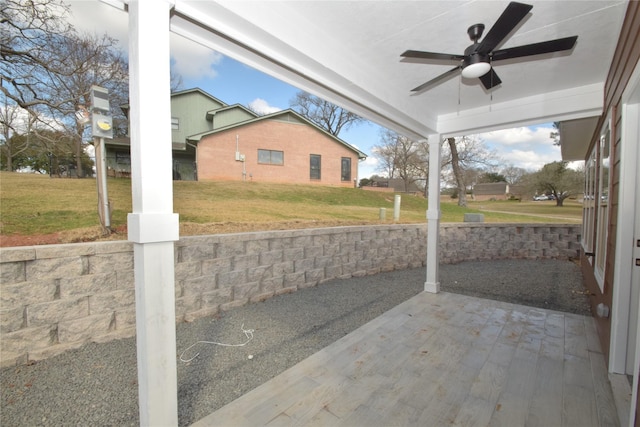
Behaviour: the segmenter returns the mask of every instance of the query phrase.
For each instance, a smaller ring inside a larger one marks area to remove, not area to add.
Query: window
[[[603,292],[607,244],[609,211],[609,192],[610,170],[610,129],[607,127],[601,137],[598,146],[599,151],[598,196],[597,204],[598,208],[597,221],[595,263],[595,275],[601,289]]]
[[[175,117],[172,117],[171,120],[171,129],[174,130],[179,130],[179,118]]]
[[[344,156],[341,160],[341,181],[351,181],[351,158],[345,157]]]
[[[115,154],[116,163],[119,164],[130,164],[131,162],[130,157],[130,153],[126,152],[121,152],[117,151]]]
[[[321,156],[312,154],[310,156],[310,179],[319,180],[321,179]]]
[[[596,180],[596,150],[594,149],[591,154],[585,165],[585,186],[583,200],[583,223],[582,244],[584,252],[589,253],[593,253],[594,249],[595,206],[595,200],[596,194],[595,190]],[[594,259],[590,258],[588,259],[591,261]]]
[[[258,149],[258,163],[262,164],[283,165],[284,163],[284,155],[283,151],[272,150]]]

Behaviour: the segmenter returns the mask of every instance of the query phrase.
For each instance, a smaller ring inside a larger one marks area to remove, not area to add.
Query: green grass
[[[307,185],[270,184],[251,182],[182,182],[174,182],[174,211],[180,215],[181,225],[223,223],[266,224],[294,222],[317,222],[326,224],[379,223],[380,208],[386,208],[386,223],[393,223],[394,194],[356,189]],[[59,179],[41,175],[0,172],[0,235],[34,235],[81,229],[98,226],[96,181],[92,179]],[[461,222],[465,212],[484,213],[486,222],[552,222],[580,222],[581,206],[574,202],[558,209],[553,202],[470,202],[468,209],[457,206],[456,201],[443,197],[441,205],[442,222]],[[112,224],[114,228],[125,226],[127,213],[131,211],[131,181],[127,179],[108,179],[108,191],[112,209]],[[402,195],[400,223],[426,223],[427,201],[422,197]]]

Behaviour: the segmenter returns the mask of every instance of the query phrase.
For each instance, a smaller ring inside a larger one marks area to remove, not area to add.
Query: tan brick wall
[[[243,163],[235,160],[236,144],[236,135],[238,137],[239,152],[245,155],[246,181],[275,182],[330,185],[352,187],[357,177],[358,159],[357,154],[311,126],[303,124],[273,120],[266,120],[209,136],[198,142],[197,160],[198,180],[243,180]],[[284,165],[258,164],[258,149],[275,150],[284,152]],[[310,179],[310,154],[321,155],[321,180]],[[341,157],[351,157],[351,182],[341,182]]]

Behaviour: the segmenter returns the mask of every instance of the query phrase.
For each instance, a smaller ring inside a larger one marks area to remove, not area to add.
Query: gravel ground
[[[207,415],[386,311],[420,292],[425,281],[425,269],[419,268],[344,280],[336,280],[311,288],[232,310],[217,317],[177,325],[179,423],[186,426]],[[79,349],[27,366],[5,368],[0,371],[1,399],[0,423],[3,427],[49,425],[138,425],[137,380],[135,338],[100,344],[90,343]],[[506,261],[470,262],[440,266],[441,290],[445,291],[586,315],[590,315],[588,298],[583,287],[580,267],[567,261]],[[252,339],[246,346],[226,347],[208,344],[193,344],[203,340],[238,345],[248,340],[242,327],[254,330]],[[198,357],[187,363],[182,361],[193,357],[198,352]]]

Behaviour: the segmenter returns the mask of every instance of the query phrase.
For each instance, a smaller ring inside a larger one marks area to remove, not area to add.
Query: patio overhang
[[[588,150],[590,146],[600,118],[599,114],[598,116],[587,117],[573,120],[561,121],[559,126],[562,160],[575,161],[585,160]]]

